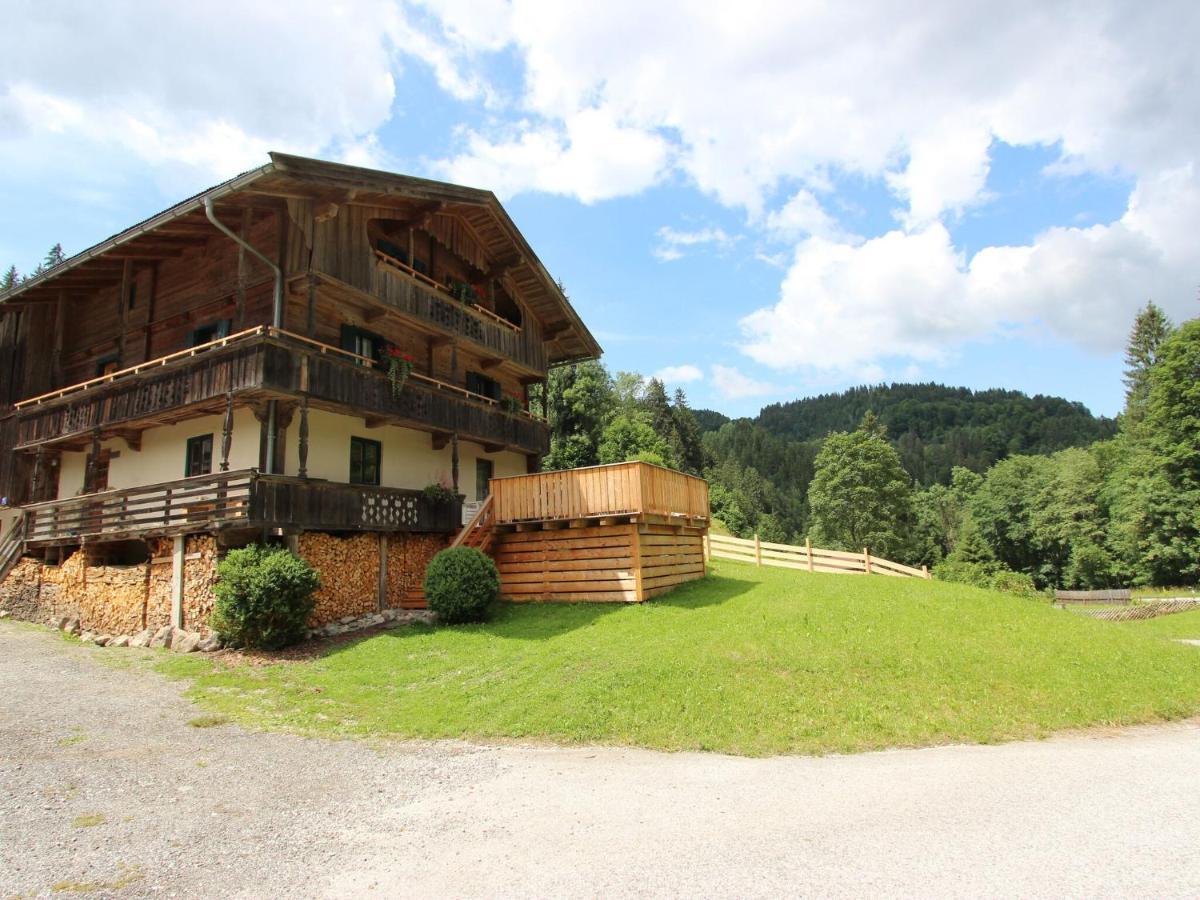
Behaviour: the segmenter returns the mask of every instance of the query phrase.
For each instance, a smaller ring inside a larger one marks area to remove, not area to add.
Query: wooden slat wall
[[[503,596],[514,601],[633,602],[659,596],[679,585],[705,575],[701,529],[653,525],[625,524],[498,534],[493,554],[500,572]]]
[[[583,528],[498,534],[493,554],[500,572],[502,595],[513,601],[633,602],[637,600],[634,558],[637,526],[628,524]]]
[[[649,599],[661,595],[686,582],[704,577],[705,567],[703,544],[704,529],[654,525],[641,525],[638,530],[643,594],[642,599]]]

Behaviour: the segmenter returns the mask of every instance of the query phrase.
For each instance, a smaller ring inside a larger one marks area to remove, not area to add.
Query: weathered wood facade
[[[548,448],[548,425],[528,410],[528,387],[543,381],[551,365],[599,356],[600,348],[494,196],[485,191],[273,153],[270,162],[179,204],[0,294],[0,522],[21,511],[17,527],[5,533],[3,549],[60,555],[74,548],[208,533],[226,544],[265,534],[396,532],[448,537],[460,528],[462,495],[483,499],[490,476],[532,471]],[[440,480],[460,500],[435,504],[419,488]],[[408,585],[412,573],[390,573]]]

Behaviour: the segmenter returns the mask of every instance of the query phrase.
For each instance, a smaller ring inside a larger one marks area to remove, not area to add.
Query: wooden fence
[[[905,577],[931,578],[927,567],[914,568],[871,555],[867,547],[860,553],[814,548],[808,540],[804,546],[799,546],[759,541],[758,537],[749,540],[709,533],[704,540],[707,557],[727,559],[767,566],[788,568],[812,572],[850,574],[875,574]]]

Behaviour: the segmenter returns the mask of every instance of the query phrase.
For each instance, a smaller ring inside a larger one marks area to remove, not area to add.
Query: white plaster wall
[[[359,437],[381,442],[381,485],[388,487],[419,489],[433,482],[450,483],[452,469],[451,450],[448,445],[440,450],[433,450],[431,434],[394,425],[368,429],[362,419],[312,409],[309,414],[309,447],[307,473],[310,478],[319,478],[345,483],[349,478],[350,438]],[[459,489],[470,501],[476,497],[476,458],[493,459],[496,477],[526,473],[526,460],[523,454],[511,452],[486,453],[481,446],[467,441],[459,441],[460,470]],[[286,437],[285,475],[298,475],[298,454],[299,427],[297,415],[289,427]]]
[[[309,414],[308,477],[344,483],[349,479],[350,438],[355,435],[382,443],[382,486],[419,489],[433,482],[451,483],[451,447],[434,450],[430,433],[394,426],[369,429],[361,419],[312,409]],[[109,462],[109,489],[117,489],[171,481],[184,477],[187,439],[211,433],[214,439],[213,471],[218,471],[223,416],[216,415],[144,431],[140,451],[132,451],[121,438],[105,441],[100,445],[120,454]],[[460,440],[460,491],[470,500],[477,499],[476,459],[492,459],[496,478],[526,473],[526,456],[513,452],[486,453],[480,445]],[[258,466],[260,426],[250,409],[236,409],[230,457],[230,469],[254,468]],[[74,497],[83,490],[87,452],[64,452],[60,466],[59,499]],[[285,474],[298,475],[299,416],[294,416],[285,436]]]
[[[108,489],[118,489],[171,481],[185,477],[186,442],[190,438],[206,434],[213,434],[213,472],[219,471],[223,415],[214,415],[143,431],[140,451],[131,450],[121,438],[101,442],[101,446],[119,454],[109,462]],[[233,434],[230,452],[230,470],[250,468],[258,466],[260,426],[250,409],[235,409]],[[62,455],[58,495],[60,499],[74,496],[83,491],[87,452],[67,452]]]

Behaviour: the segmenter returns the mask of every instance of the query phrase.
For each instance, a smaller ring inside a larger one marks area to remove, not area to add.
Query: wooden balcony
[[[706,528],[709,520],[708,484],[703,479],[643,462],[629,462],[617,464],[492,479],[491,490],[494,522],[497,526],[552,522],[583,522],[600,519],[635,519]]]
[[[17,449],[28,449],[44,444],[83,445],[97,429],[105,436],[135,433],[144,428],[222,410],[229,394],[238,402],[308,397],[310,405],[338,413],[361,416],[374,424],[396,424],[475,441],[487,446],[537,454],[548,452],[549,437],[546,423],[523,412],[508,413],[490,398],[414,373],[396,395],[385,373],[378,371],[371,360],[276,329],[264,326],[17,404]]]
[[[434,503],[418,491],[347,484],[263,474],[251,469],[196,477],[24,506],[26,543],[34,546],[120,540],[176,534],[244,529],[410,532],[454,533],[461,521],[461,502]]]
[[[373,296],[401,314],[426,322],[444,333],[466,339],[483,351],[510,360],[535,373],[544,373],[548,366],[543,336],[535,323],[527,322],[519,326],[473,304],[464,303],[452,296],[447,287],[410,268],[402,262],[376,251],[377,263],[373,280]]]

